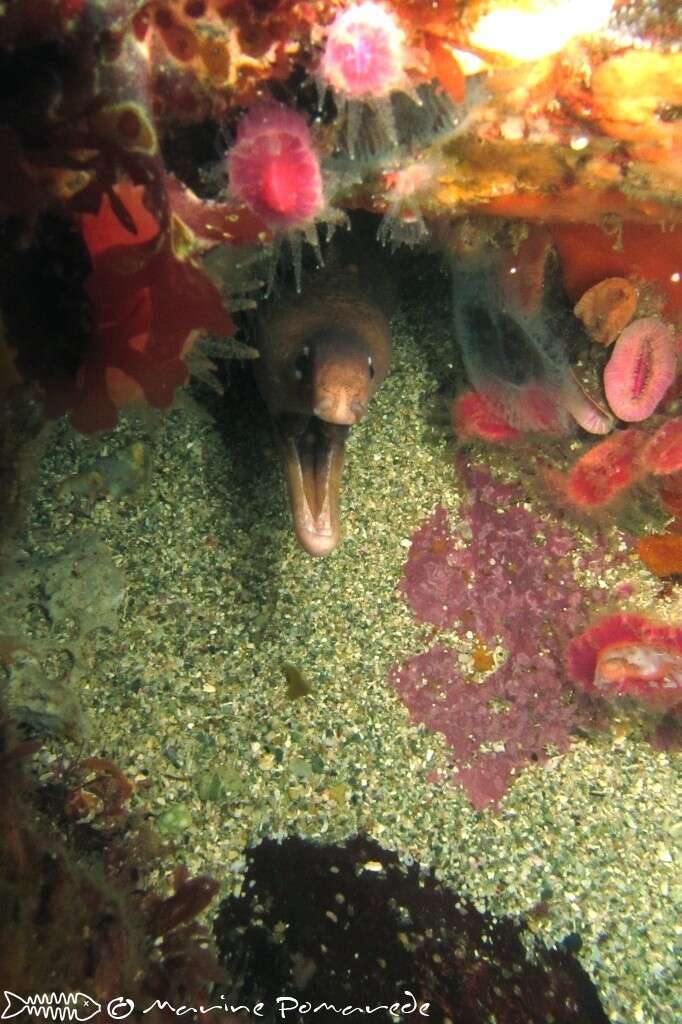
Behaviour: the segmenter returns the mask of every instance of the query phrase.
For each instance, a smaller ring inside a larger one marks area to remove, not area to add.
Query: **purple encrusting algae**
[[[523,764],[546,760],[550,751],[566,751],[578,715],[570,700],[571,689],[563,668],[563,642],[584,628],[598,593],[579,584],[571,554],[576,548],[576,536],[558,522],[548,522],[530,510],[520,487],[496,482],[484,468],[463,470],[471,498],[465,514],[472,540],[463,548],[451,530],[447,511],[440,507],[415,533],[400,588],[418,620],[443,629],[456,628],[473,632],[480,641],[493,647],[499,637],[508,653],[505,661],[480,682],[460,672],[455,651],[441,643],[393,668],[389,678],[417,722],[443,734],[452,748],[457,777],[477,809],[498,802]],[[598,547],[578,558],[578,571],[602,560],[605,551]]]

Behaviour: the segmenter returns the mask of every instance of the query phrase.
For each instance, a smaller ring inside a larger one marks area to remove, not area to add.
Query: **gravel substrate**
[[[298,549],[293,538],[278,459],[263,410],[197,391],[163,417],[127,416],[114,433],[94,442],[58,423],[41,465],[38,490],[19,547],[31,561],[57,554],[84,531],[106,543],[127,584],[117,630],[99,630],[96,656],[79,676],[80,696],[92,727],[88,752],[113,758],[138,785],[137,799],[153,810],[160,830],[174,839],[191,872],[212,873],[229,892],[239,891],[247,848],[264,836],[295,834],[331,843],[362,829],[385,846],[435,868],[442,879],[496,913],[521,914],[544,900],[544,914],[531,917],[531,928],[550,945],[575,932],[583,940],[579,956],[595,981],[613,1024],[674,1024],[682,1018],[680,976],[680,820],[675,756],[657,751],[626,726],[595,737],[576,738],[569,753],[522,772],[496,813],[474,811],[459,786],[428,781],[434,770],[448,771],[448,750],[441,738],[409,723],[407,710],[385,680],[391,666],[426,648],[429,630],[419,628],[396,589],[412,532],[441,503],[454,521],[465,495],[455,472],[448,430],[431,422],[441,402],[436,393],[450,342],[444,316],[416,305],[395,322],[395,364],[365,423],[353,430],[348,449],[342,508],[345,539],[334,555],[316,561]],[[136,442],[143,443],[150,467],[147,481],[135,494],[94,501],[61,483]],[[632,559],[625,569],[606,566],[601,585],[607,606],[625,570],[642,608],[682,621],[680,597],[660,595],[660,583]],[[479,447],[468,454],[506,479],[532,479],[530,456]],[[312,692],[293,700],[288,694],[284,666],[297,668]],[[475,638],[452,633],[445,638],[466,659],[472,656]],[[590,528],[576,526],[576,548],[591,544]],[[605,532],[615,551],[623,538],[610,526]],[[69,636],[55,632],[53,640],[68,647]],[[26,622],[28,635],[43,628]],[[549,508],[530,493],[539,510]]]

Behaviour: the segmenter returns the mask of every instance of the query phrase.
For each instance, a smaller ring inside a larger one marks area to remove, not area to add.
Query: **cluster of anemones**
[[[601,345],[608,346],[615,342],[613,351],[604,371],[604,388],[607,401],[611,409],[618,418],[626,422],[639,422],[651,416],[676,378],[677,366],[674,335],[671,328],[657,316],[641,317],[633,321],[638,305],[638,291],[627,278],[609,278],[588,289],[575,306],[575,314],[581,319],[592,339]]]
[[[649,419],[658,409],[678,376],[678,364],[675,337],[672,328],[658,316],[647,316],[632,320],[638,305],[638,294],[631,282],[624,278],[612,278],[601,282],[586,292],[575,307],[576,315],[582,320],[592,339],[605,346],[615,343],[603,375],[604,392],[610,409],[625,424],[638,424]],[[650,475],[657,479],[675,477],[682,469],[682,418],[678,417],[665,422],[651,435],[647,430],[632,426],[611,436],[582,455],[565,476],[556,476],[555,482],[575,507],[588,511],[610,505],[621,493]]]
[[[678,377],[678,356],[674,331],[660,316],[636,316],[639,299],[637,288],[627,278],[615,277],[603,280],[583,294],[574,310],[592,340],[605,347],[614,345],[603,374],[604,393],[610,412],[629,427],[614,433],[586,451],[566,473],[547,471],[548,483],[574,508],[587,513],[608,507],[631,486],[651,477],[658,480],[665,507],[669,493],[679,500],[679,481],[682,473],[682,416],[667,420],[652,433],[637,425],[655,415]],[[505,443],[518,441],[523,435],[485,395],[467,391],[458,397],[453,407],[453,424],[458,436]],[[679,510],[677,505],[671,509],[676,515]]]
[[[267,225],[293,245],[295,268],[300,264],[301,237],[317,247],[317,223],[339,219],[326,202],[322,171],[308,124],[303,116],[279,103],[266,101],[250,109],[239,124],[236,141],[228,155],[227,164],[231,192],[261,217]],[[406,34],[396,13],[386,6],[373,0],[363,0],[341,10],[326,28],[324,45],[315,73],[321,98],[331,89],[338,111],[339,121],[345,128],[346,144],[351,157],[355,155],[362,118],[368,114],[374,121],[373,134],[389,147],[397,143],[391,95],[398,90],[416,97],[407,72],[411,59]],[[411,179],[390,188],[393,213],[415,186]],[[412,241],[423,232],[417,231],[414,239],[408,231],[406,238]]]

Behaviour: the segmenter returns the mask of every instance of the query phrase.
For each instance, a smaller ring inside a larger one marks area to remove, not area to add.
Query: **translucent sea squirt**
[[[677,365],[673,334],[670,328],[655,316],[634,321],[620,336],[604,372],[604,385],[606,397],[611,410],[621,419],[627,422],[639,422],[648,418],[654,412],[668,389],[675,380]]]
[[[511,248],[490,252],[475,243],[470,252],[455,242],[451,266],[454,328],[469,381],[497,415],[518,430],[566,432],[575,421],[592,434],[606,434],[612,429],[613,419],[584,392],[573,374],[568,355],[567,338],[571,325],[554,295],[550,284],[554,255],[549,235],[543,229],[534,229],[516,251]]]

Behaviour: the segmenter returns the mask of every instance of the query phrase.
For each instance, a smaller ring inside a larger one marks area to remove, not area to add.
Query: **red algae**
[[[677,363],[672,330],[655,316],[636,320],[620,336],[604,372],[604,385],[607,400],[612,411],[621,419],[627,422],[640,422],[652,414],[675,379],[677,370]]]
[[[193,235],[192,243],[197,249],[206,250],[227,241],[233,245],[252,244],[258,242],[269,241],[271,236],[264,221],[259,218],[246,206],[238,201],[226,202],[216,202],[200,198],[187,186],[182,183],[172,174],[165,174],[164,181],[171,212]]]
[[[451,748],[456,769],[454,780],[463,786],[476,809],[497,804],[517,774],[527,763],[545,761],[549,750],[567,750],[580,710],[568,703],[562,652],[563,636],[585,628],[589,605],[599,598],[597,591],[584,588],[578,583],[569,554],[575,550],[576,537],[560,523],[544,521],[529,509],[523,489],[495,481],[486,470],[461,469],[471,497],[461,514],[472,538],[465,548],[451,531],[447,511],[440,507],[414,534],[400,589],[419,622],[476,635],[471,664],[475,673],[490,673],[476,681],[461,671],[457,651],[440,643],[392,668],[389,681],[407,705],[413,720],[443,734]],[[580,559],[583,570],[604,557],[604,551],[598,547]],[[499,666],[491,653],[501,640],[508,654]]]
[[[83,214],[81,218],[81,231],[90,255],[93,259],[105,250],[118,246],[140,245],[156,237],[161,229],[158,220],[144,204],[145,188],[139,185],[118,184],[113,187],[112,194],[103,196],[97,214]],[[123,212],[124,225],[121,216],[121,208]],[[116,203],[116,211],[112,207]]]
[[[120,407],[143,398],[155,408],[169,408],[175,390],[187,381],[188,371],[183,359],[197,334],[204,331],[227,337],[233,333],[232,321],[215,286],[196,264],[176,254],[166,212],[153,217],[148,189],[122,182],[101,198],[97,213],[82,215],[82,233],[90,254],[92,269],[85,286],[93,310],[94,332],[91,346],[75,378],[47,382],[44,410],[49,419],[70,412],[72,425],[84,434],[114,428]]]
[[[632,277],[657,284],[666,296],[665,313],[682,309],[682,288],[674,285],[675,275],[679,270],[679,254],[682,241],[682,224],[668,229],[662,228],[659,223],[622,222],[618,244],[614,244],[614,236],[596,224],[580,222],[580,216],[576,216],[574,223],[554,223],[549,226],[560,256],[563,280],[569,296],[576,301],[590,287],[607,277],[615,276]]]
[[[570,503],[579,509],[589,511],[604,507],[614,500],[626,489],[644,477],[645,471],[640,457],[642,450],[649,440],[647,434],[635,427],[613,434],[590,449],[580,457],[565,477],[555,474],[556,480],[563,495]]]
[[[659,711],[669,711],[682,703],[682,628],[663,625],[653,622],[644,615],[632,613],[617,613],[602,620],[572,640],[569,646],[566,665],[569,676],[587,692],[597,693],[609,699],[631,697]]]
[[[466,85],[466,78],[460,65],[451,48],[441,39],[425,30],[424,35],[424,46],[429,58],[429,69],[433,77],[437,79],[440,85],[457,104],[465,99]]]
[[[451,416],[453,427],[458,437],[466,439],[478,439],[494,442],[510,442],[518,440],[522,435],[520,430],[514,427],[495,411],[491,404],[481,395],[474,391],[468,391],[459,395],[453,404]]]
[[[231,192],[270,226],[281,228],[299,227],[309,223],[322,211],[324,204],[321,172],[318,158],[313,148],[308,125],[301,115],[276,102],[264,102],[250,109],[239,126],[235,145],[228,154],[228,170]]]
[[[665,476],[682,471],[682,415],[666,421],[654,434],[644,450],[642,458],[647,470],[652,474]]]

